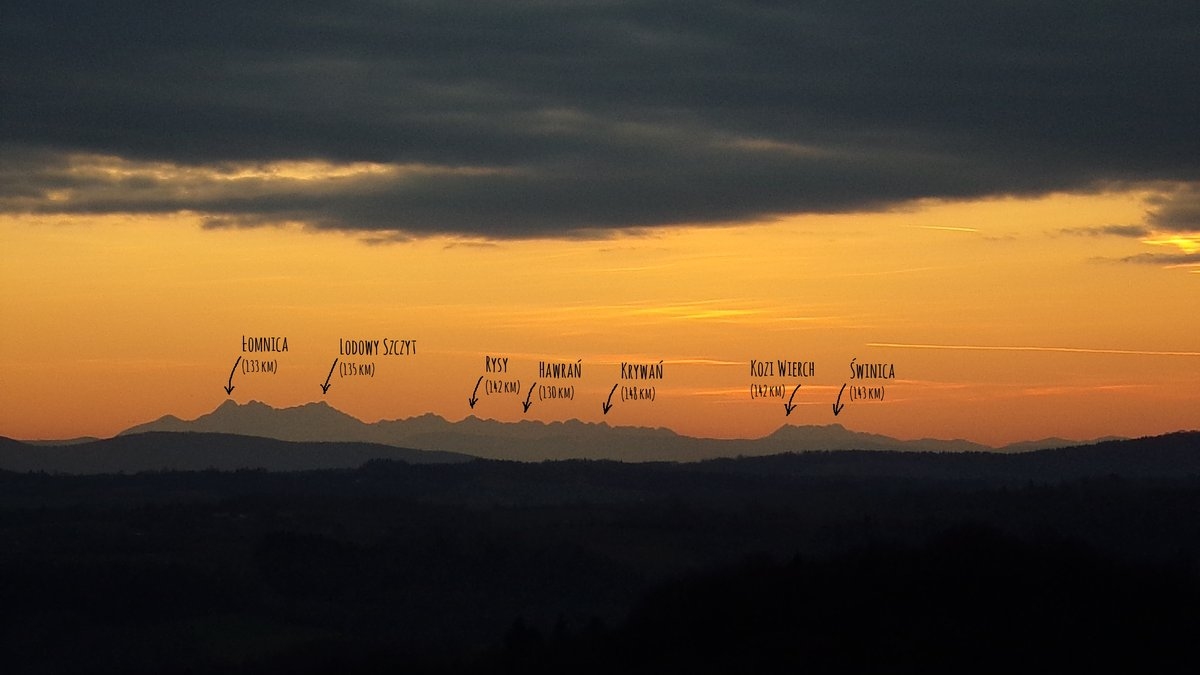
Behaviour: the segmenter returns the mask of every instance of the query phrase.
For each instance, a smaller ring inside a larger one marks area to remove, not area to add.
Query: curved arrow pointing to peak
[[[336,357],[335,359],[324,384],[320,385],[321,386],[323,395],[326,394],[330,386],[330,379],[336,367],[338,360]]]
[[[468,400],[470,406],[472,410],[478,401],[476,395],[478,388],[482,382],[483,376],[480,376],[474,388],[473,392],[471,396]]]
[[[234,388],[236,388],[232,384],[232,379],[241,360],[241,356],[239,355],[232,368],[230,374],[227,385],[224,388],[227,394],[231,394]]]
[[[789,399],[788,403],[785,404],[785,416],[789,416],[796,406],[792,404],[792,402],[797,392],[801,385],[797,384],[792,393]]]
[[[602,406],[603,412],[606,416],[612,406],[611,401],[612,397],[616,390],[619,384],[614,384],[606,402]]]
[[[526,400],[523,404],[524,412],[528,413],[528,410],[532,404],[530,400],[533,388],[537,385],[536,380],[529,389]]]
[[[844,383],[839,391],[837,401],[833,405],[833,413],[835,417],[837,416],[844,407],[844,404],[840,404],[840,399],[845,388],[846,384]]]

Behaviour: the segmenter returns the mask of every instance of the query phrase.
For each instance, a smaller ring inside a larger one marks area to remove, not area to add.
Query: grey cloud
[[[1156,200],[1156,207],[1149,215],[1148,221],[1158,229],[1177,232],[1200,232],[1200,186],[1193,185],[1182,188],[1170,194]]]
[[[1200,265],[1200,253],[1144,253],[1125,257],[1120,259],[1121,262],[1143,264],[1161,265],[1165,266],[1178,265]]]
[[[1153,231],[1148,227],[1140,225],[1115,225],[1081,228],[1066,228],[1059,230],[1060,234],[1082,236],[1113,236],[1133,238],[1141,238],[1151,235]]]
[[[453,232],[490,237],[577,236],[617,228],[727,222],[791,212],[870,210],[921,197],[955,198],[1095,189],[1118,183],[1200,181],[1200,91],[1192,79],[1200,54],[1200,5],[1194,2],[932,2],[903,7],[891,2],[460,2],[206,2],[10,2],[0,25],[0,209],[12,212],[200,212],[216,223],[251,225],[287,219],[317,227],[410,233]],[[311,160],[429,166],[438,170],[386,180],[371,175],[341,180],[317,191],[267,179],[217,183],[200,176],[132,176],[125,183],[69,172],[70,157],[92,155],[216,170],[232,164]],[[1153,215],[1157,227],[1172,229],[1196,215],[1166,204]]]

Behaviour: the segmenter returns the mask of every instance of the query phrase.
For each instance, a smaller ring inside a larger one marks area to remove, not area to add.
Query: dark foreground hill
[[[842,451],[778,455],[730,460],[714,460],[703,464],[715,470],[741,473],[770,474],[786,473],[800,476],[829,477],[936,479],[949,481],[1016,482],[1062,481],[1091,477],[1116,476],[1127,478],[1147,478],[1200,477],[1200,432],[1190,431],[1136,439],[1105,441],[1093,444],[1040,450],[1016,454],[993,452],[948,453],[910,452]]]
[[[984,455],[817,453],[684,464],[577,461],[530,464],[479,460],[455,464],[414,464],[376,459],[354,469],[282,472],[244,470],[70,476],[0,471],[0,673],[177,673],[938,672],[1194,672],[1200,550],[1200,475],[1193,471],[1196,434],[1179,435],[1015,457]]]
[[[1017,453],[985,452],[947,452],[891,451],[872,448],[800,452],[806,443],[780,444],[781,454],[694,463],[702,470],[743,474],[781,473],[815,477],[875,478],[879,477],[993,482],[1048,481],[1111,475],[1138,478],[1200,476],[1200,432],[1180,432],[1161,436]],[[262,469],[284,471],[358,467],[369,460],[391,460],[417,464],[462,463],[473,459],[471,454],[415,450],[374,443],[282,441],[263,437],[213,433],[179,432],[148,432],[62,446],[31,445],[0,438],[0,470],[81,474],[126,473],[162,471]],[[482,437],[465,450],[491,445],[492,441]],[[615,450],[614,454],[628,454],[626,450]]]
[[[172,432],[149,432],[55,446],[29,444],[0,438],[0,470],[80,474],[129,473],[152,471],[238,470],[260,468],[277,471],[353,468],[373,459],[397,460],[415,464],[468,462],[471,457],[449,452],[413,450],[386,445],[352,442],[291,442],[259,437],[212,433]]]

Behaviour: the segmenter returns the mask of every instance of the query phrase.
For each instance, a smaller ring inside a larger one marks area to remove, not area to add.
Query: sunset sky
[[[322,400],[367,422],[424,414],[658,426],[695,436],[758,437],[786,424],[830,424],[905,438],[964,438],[994,445],[1044,437],[1136,436],[1200,427],[1200,91],[1200,5],[1194,2],[932,2],[901,9],[894,3],[582,2],[207,2],[199,3],[8,3],[0,21],[0,433],[18,439],[106,436],[166,414],[192,419],[220,405],[236,359],[244,337],[287,336],[277,374],[234,373],[232,399],[285,407]],[[541,361],[583,362],[573,400],[522,402]],[[832,415],[852,361],[894,365],[883,401],[849,401]],[[623,363],[664,363],[654,401],[618,401],[601,411]],[[468,400],[489,356],[504,357],[523,392]],[[416,339],[415,355],[365,358],[338,356],[338,340]],[[751,377],[751,359],[814,361],[812,378]],[[374,363],[375,377],[334,377],[320,390],[334,359]],[[754,383],[800,387],[788,417],[781,399],[751,399]]]

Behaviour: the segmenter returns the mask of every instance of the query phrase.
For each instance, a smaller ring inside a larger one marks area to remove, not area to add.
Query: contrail
[[[1200,357],[1200,352],[1186,351],[1161,351],[1061,347],[1029,346],[952,345],[897,343],[866,343],[871,347],[956,350],[1053,352],[1064,353],[1106,354],[1125,355]]]
[[[965,227],[945,226],[923,225],[908,225],[909,228],[935,230],[959,232],[964,232],[977,233],[981,231],[975,228]]]

